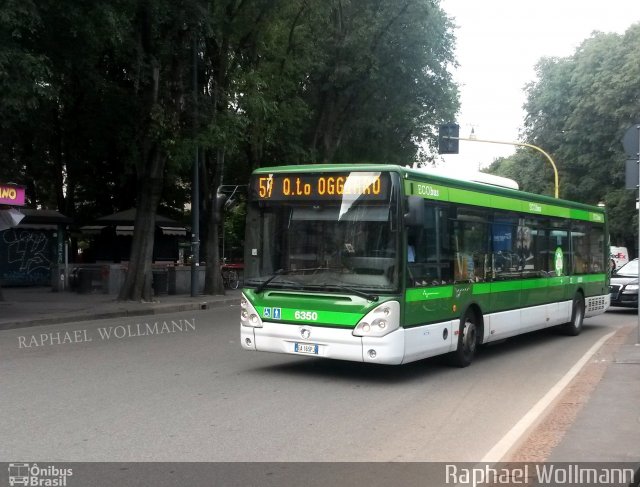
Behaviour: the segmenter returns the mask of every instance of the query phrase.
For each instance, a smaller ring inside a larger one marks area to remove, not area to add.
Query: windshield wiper
[[[293,269],[279,269],[267,279],[258,285],[255,290],[255,293],[259,294],[275,279],[280,276],[293,273],[310,272],[325,270],[334,270],[337,268],[323,267],[317,267],[313,268]],[[349,292],[373,302],[378,302],[379,296],[372,294],[350,287],[335,283],[330,284],[324,283],[317,286],[325,289],[342,290]],[[302,288],[312,286],[304,286],[300,283],[299,283]]]
[[[291,271],[288,268],[287,270],[283,269],[279,269],[272,275],[267,279],[258,285],[255,290],[256,293],[261,293],[268,285],[268,284],[281,275],[283,275]]]
[[[315,267],[313,268],[289,269],[279,269],[272,275],[267,279],[261,283],[256,287],[255,292],[258,293],[262,292],[273,280],[282,275],[294,273],[315,272],[323,270],[334,270],[342,268],[322,267]]]
[[[377,302],[379,298],[379,296],[372,294],[350,287],[335,283],[331,284],[325,283],[320,285],[318,285],[326,289],[337,289],[347,291],[364,298],[368,300],[368,301]]]

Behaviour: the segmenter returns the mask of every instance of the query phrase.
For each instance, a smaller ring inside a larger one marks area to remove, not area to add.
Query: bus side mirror
[[[423,226],[424,222],[425,212],[424,198],[417,196],[408,196],[407,201],[407,206],[408,212],[404,216],[405,225],[412,227],[416,227]]]

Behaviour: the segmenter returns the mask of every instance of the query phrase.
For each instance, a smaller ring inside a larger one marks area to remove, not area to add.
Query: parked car
[[[611,275],[610,286],[611,306],[630,307],[638,308],[638,291],[639,287],[638,278],[638,267],[639,263],[638,259],[634,259],[621,267]]]

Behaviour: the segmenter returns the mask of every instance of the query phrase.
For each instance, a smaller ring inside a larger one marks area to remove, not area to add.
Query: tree
[[[310,162],[413,162],[421,142],[433,135],[431,130],[440,121],[452,118],[457,106],[457,92],[447,68],[453,61],[453,38],[449,21],[439,7],[426,0],[406,0],[400,3],[390,0],[334,0],[327,2],[249,0],[241,2],[230,0],[213,4],[205,33],[202,117],[207,117],[199,140],[205,150],[203,169],[205,184],[204,208],[207,221],[205,253],[208,264],[205,285],[205,293],[223,292],[217,268],[220,221],[213,205],[217,188],[230,172],[245,184],[251,170],[258,166]]]
[[[220,184],[246,184],[251,170],[259,166],[313,162],[412,162],[424,141],[435,140],[433,129],[441,122],[452,118],[457,108],[457,92],[447,68],[453,63],[453,27],[438,4],[429,0],[330,0],[322,3],[305,0],[183,0],[117,0],[98,5],[75,0],[65,2],[8,0],[0,9],[0,85],[4,96],[0,111],[0,176],[27,185],[31,204],[58,209],[83,225],[96,217],[135,206],[138,210],[128,272],[119,299],[150,299],[151,262],[155,213],[160,203],[180,213],[189,197],[189,170],[196,145],[201,148],[202,201],[203,215],[207,271],[206,292],[224,292],[217,265],[220,219],[214,200]],[[197,118],[192,98],[192,64],[194,44],[198,63]]]
[[[36,4],[28,2],[7,2],[7,15],[1,15],[2,33],[7,36],[1,46],[0,69],[3,92],[9,95],[0,109],[3,127],[0,137],[0,172],[26,185],[30,205],[55,208],[70,216],[80,217],[112,212],[114,195],[103,190],[106,186],[119,193],[124,174],[123,165],[124,155],[131,149],[128,144],[131,119],[126,116],[132,109],[120,89],[121,71],[114,67],[114,51],[120,44],[120,25],[127,25],[127,11],[120,5],[90,6],[83,2],[71,0],[63,5],[45,0]]]
[[[274,10],[276,2],[265,0],[251,0],[245,1],[227,0],[229,1],[210,4],[210,12],[204,30],[202,91],[204,95],[199,110],[202,129],[198,141],[203,148],[204,155],[202,159],[203,209],[206,224],[204,252],[208,263],[205,275],[205,294],[224,293],[223,284],[218,266],[219,258],[219,232],[221,221],[217,200],[217,191],[223,180],[227,156],[234,154],[245,137],[242,130],[246,125],[246,116],[240,109],[242,93],[241,88],[246,68],[253,52],[257,51],[263,33],[269,24],[271,14]]]
[[[315,121],[310,145],[316,152],[319,161],[361,161],[401,163],[414,159],[420,142],[435,137],[431,129],[441,120],[452,119],[457,109],[457,92],[447,68],[453,63],[453,38],[449,21],[437,5],[421,0],[359,2],[351,1],[336,2],[323,40],[328,44],[328,60],[316,75],[318,81],[313,88]]]
[[[561,197],[592,204],[604,202],[608,208],[611,240],[635,249],[636,244],[633,234],[637,232],[637,220],[634,216],[633,196],[624,192],[624,155],[620,141],[626,129],[640,118],[640,66],[637,62],[637,53],[640,46],[640,24],[635,24],[624,35],[595,33],[581,44],[573,55],[563,58],[543,58],[536,66],[537,80],[527,86],[526,118],[523,134],[526,141],[542,147],[553,156],[558,166]],[[525,190],[537,192],[543,191],[549,176],[545,167],[537,178],[531,172],[529,163],[525,164],[524,149],[520,149],[509,161],[499,160],[491,166],[490,171],[500,174],[516,176]]]
[[[138,126],[137,139],[138,151],[134,158],[137,182],[137,208],[129,266],[125,281],[119,293],[119,299],[151,299],[151,268],[155,227],[155,217],[162,193],[167,162],[174,156],[176,140],[185,134],[187,127],[186,120],[188,113],[184,101],[190,91],[191,51],[198,12],[197,4],[186,4],[164,1],[138,0],[131,33],[137,41],[132,46],[130,67],[132,95],[136,101]]]

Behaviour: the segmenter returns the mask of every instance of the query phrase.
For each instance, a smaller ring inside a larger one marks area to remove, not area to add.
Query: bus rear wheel
[[[560,330],[564,335],[575,336],[579,335],[582,330],[585,311],[585,303],[583,295],[581,293],[577,293],[573,300],[571,321],[561,326]]]
[[[478,328],[476,314],[471,310],[467,310],[460,323],[458,338],[457,350],[451,353],[451,360],[453,365],[463,368],[468,366],[473,362],[478,344]]]

